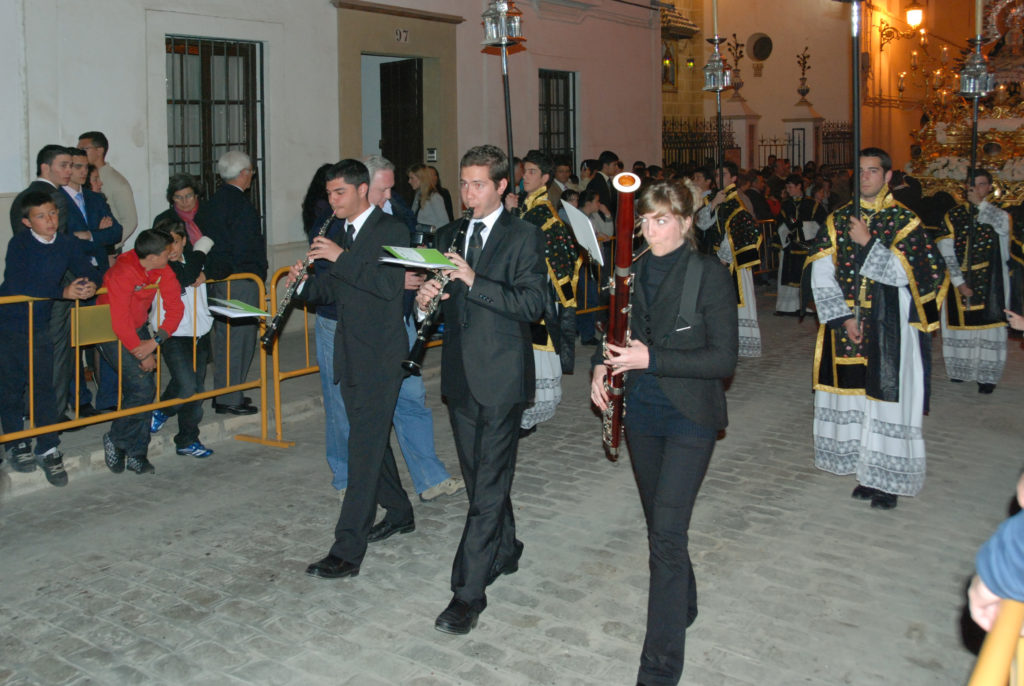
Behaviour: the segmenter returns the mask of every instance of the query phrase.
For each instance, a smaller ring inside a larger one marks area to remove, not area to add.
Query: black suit
[[[337,524],[331,554],[359,566],[365,553],[368,533],[374,519],[378,502],[388,510],[387,519],[396,524],[412,521],[412,506],[402,487],[389,441],[392,420],[403,376],[401,364],[408,351],[408,339],[403,318],[404,268],[378,262],[384,245],[408,246],[409,234],[404,224],[375,207],[358,232],[353,246],[341,254],[328,270],[309,280],[300,295],[312,304],[335,303],[338,315],[334,347],[334,382],[339,384],[352,430],[349,438],[348,487]]]
[[[520,420],[526,403],[533,397],[535,381],[530,325],[543,314],[548,293],[542,232],[503,210],[491,229],[477,263],[472,290],[459,280],[448,286],[451,297],[441,303],[446,324],[442,354],[442,394],[446,396],[459,459],[469,498],[469,513],[453,566],[451,585],[456,598],[480,610],[486,605],[485,588],[495,567],[517,559],[523,544],[516,541],[510,494],[514,472]],[[463,219],[441,228],[437,244],[449,246]]]
[[[611,212],[613,222],[616,218],[617,200],[617,194],[606,179],[603,174],[596,171],[586,187],[586,191],[593,190],[597,192],[601,203],[605,205]]]
[[[209,279],[223,279],[233,274],[252,273],[262,280],[266,280],[267,268],[266,246],[258,213],[244,192],[235,186],[225,183],[214,194],[209,201],[201,204],[194,221],[215,244],[207,256],[205,271]],[[214,322],[212,338],[215,388],[219,388],[244,382],[255,354],[258,325],[256,319],[236,319],[230,323],[231,343],[230,356],[227,346],[229,324],[223,318],[217,317]],[[262,308],[257,284],[249,280],[235,280],[230,282],[209,284],[208,290],[209,296],[224,299],[231,298]],[[219,401],[226,405],[241,405],[244,399],[241,390],[219,396]]]
[[[70,200],[62,188],[57,187],[48,181],[43,179],[37,178],[24,190],[17,195],[11,206],[10,213],[10,221],[13,235],[27,229],[22,221],[22,204],[24,196],[31,192],[40,192],[48,194],[52,197],[59,212],[59,233],[67,233],[67,211]]]

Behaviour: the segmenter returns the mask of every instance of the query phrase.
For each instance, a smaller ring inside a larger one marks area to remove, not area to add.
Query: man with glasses
[[[252,182],[255,173],[249,156],[240,151],[228,151],[218,161],[216,169],[224,182],[207,203],[200,206],[194,222],[215,242],[207,257],[205,272],[210,280],[225,279],[235,274],[252,273],[265,282],[268,266],[266,248],[259,215],[246,193]],[[213,328],[214,387],[219,388],[244,382],[256,350],[258,323],[254,318],[232,320],[230,332],[230,351],[227,346],[228,324],[223,318],[216,318]],[[210,298],[235,299],[261,308],[258,285],[249,279],[209,284]],[[220,414],[248,415],[258,411],[249,398],[243,396],[241,391],[233,391],[220,396],[220,400],[213,403],[215,411]]]

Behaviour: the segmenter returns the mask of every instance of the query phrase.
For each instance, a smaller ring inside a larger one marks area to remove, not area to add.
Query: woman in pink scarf
[[[199,185],[195,178],[188,174],[180,173],[170,176],[166,196],[172,207],[158,215],[154,220],[153,225],[155,226],[165,219],[184,222],[190,245],[194,245],[204,235],[194,220],[199,208]]]

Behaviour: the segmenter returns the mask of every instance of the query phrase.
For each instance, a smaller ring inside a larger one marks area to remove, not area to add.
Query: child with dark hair
[[[184,312],[179,283],[168,263],[173,240],[169,234],[159,229],[148,229],[137,236],[134,250],[123,253],[105,275],[102,283],[108,292],[97,299],[97,304],[109,304],[113,328],[118,340],[99,344],[101,356],[115,369],[121,364],[122,395],[120,409],[136,407],[153,402],[156,390],[152,372],[157,365],[156,350],[180,324]],[[127,467],[138,474],[155,472],[147,456],[150,437],[151,412],[115,418],[108,433],[103,436],[105,463],[112,472],[121,473]],[[152,334],[147,323],[150,309],[158,291],[165,314]]]
[[[0,296],[20,295],[48,298],[31,304],[16,303],[0,306],[0,420],[4,434],[23,430],[24,399],[29,382],[29,355],[32,355],[32,392],[34,425],[41,426],[56,423],[58,415],[53,380],[54,349],[48,330],[53,299],[88,299],[94,295],[101,276],[90,263],[81,246],[82,242],[68,235],[58,233],[59,211],[49,192],[32,191],[21,197],[22,224],[27,229],[14,235],[7,247],[4,280],[0,288]],[[30,439],[7,443],[11,468],[19,472],[32,472],[39,464],[52,486],[64,486],[67,482],[57,432],[49,432],[38,436],[33,456]],[[78,279],[64,287],[60,286],[64,275],[68,270]],[[29,311],[31,307],[32,345],[29,345]]]
[[[173,239],[168,265],[174,272],[181,287],[181,297],[184,307],[184,314],[178,327],[161,347],[164,366],[170,378],[160,400],[189,397],[204,390],[206,371],[211,352],[210,335],[213,319],[209,309],[203,269],[207,253],[214,244],[206,235],[190,246],[185,223],[170,219],[154,227],[167,231]],[[199,425],[203,417],[202,402],[197,400],[179,405],[153,411],[150,428],[152,434],[158,432],[170,417],[177,415],[179,431],[174,438],[177,454],[201,458],[209,457],[214,452],[199,441]],[[156,328],[166,312],[162,304],[153,307],[150,313],[150,322]]]

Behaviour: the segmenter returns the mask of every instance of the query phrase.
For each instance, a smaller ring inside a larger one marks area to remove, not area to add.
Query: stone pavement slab
[[[289,382],[285,434],[299,445],[286,451],[222,438],[211,442],[217,453],[207,461],[156,453],[154,475],[112,474],[100,467],[73,473],[70,486],[5,494],[0,505],[0,684],[242,684],[581,685],[634,683],[646,612],[647,550],[641,509],[626,456],[613,465],[602,456],[599,421],[588,407],[587,349],[580,347],[576,375],[564,377],[564,398],[555,417],[522,442],[513,494],[519,536],[526,545],[519,572],[494,583],[478,627],[466,638],[435,632],[432,621],[449,601],[448,576],[467,508],[463,494],[415,504],[417,531],[371,545],[359,576],[336,581],[306,577],[304,567],[327,551],[339,505],[323,455],[323,423],[315,377]],[[854,479],[821,473],[812,466],[810,364],[815,325],[770,315],[772,300],[761,293],[764,357],[742,360],[728,395],[731,426],[719,442],[694,513],[690,546],[698,582],[701,614],[689,632],[684,684],[743,684],[963,684],[974,660],[959,632],[964,585],[972,571],[974,552],[1003,519],[1021,463],[1018,441],[1024,370],[1024,351],[1012,341],[1007,375],[992,396],[980,396],[973,385],[946,383],[936,337],[933,405],[925,424],[929,471],[923,493],[884,513],[849,498]],[[435,350],[428,385],[440,456],[453,474],[458,470],[446,411],[438,399]]]

